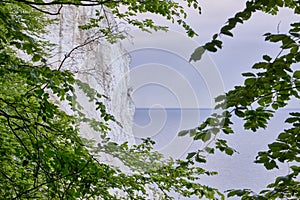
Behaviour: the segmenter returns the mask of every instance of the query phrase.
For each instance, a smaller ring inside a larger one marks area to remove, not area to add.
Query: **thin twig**
[[[29,6],[43,13],[50,15],[59,15],[61,10],[63,7],[63,5],[60,5],[59,9],[54,13],[41,9],[33,5],[29,4]]]

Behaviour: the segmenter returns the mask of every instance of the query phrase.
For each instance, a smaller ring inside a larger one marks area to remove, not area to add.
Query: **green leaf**
[[[273,59],[269,56],[267,55],[266,54],[265,56],[264,54],[263,59],[269,62]]]
[[[198,130],[202,131],[203,130],[206,128],[209,123],[205,123],[207,122],[203,123],[198,127]]]
[[[300,118],[295,118],[291,117],[289,118],[288,118],[284,121],[287,123],[293,123],[299,121],[300,121]]]
[[[197,154],[195,158],[195,162],[196,161],[200,163],[206,163],[206,159],[202,156],[199,154]]]
[[[183,130],[179,132],[178,135],[179,136],[184,136],[188,134],[189,132],[189,130]]]
[[[300,117],[300,113],[298,112],[293,112],[289,113],[290,115]]]
[[[226,154],[231,156],[232,154],[233,156],[234,150],[231,148],[226,148],[225,151]]]
[[[209,153],[210,154],[214,154],[214,148],[206,147],[205,146],[205,151]]]
[[[219,96],[215,98],[215,102],[220,102],[226,99],[226,95],[219,95]]]
[[[269,147],[271,151],[278,151],[283,150],[285,146],[284,143],[275,142],[273,143],[268,145],[268,147]]]
[[[191,138],[192,137],[196,135],[197,131],[196,129],[193,129],[189,130],[189,134]]]
[[[300,71],[295,71],[293,75],[294,78],[299,79],[300,79]]]
[[[202,140],[203,142],[207,142],[209,139],[210,141],[211,135],[210,131],[205,131],[203,132],[198,133],[194,136],[194,140]]]
[[[202,139],[203,142],[206,142],[210,140],[211,138],[211,133],[209,132],[205,132],[207,133],[203,134]],[[216,134],[215,132],[214,134]]]
[[[189,159],[193,157],[198,153],[195,152],[191,152],[190,154],[189,152],[186,158],[187,159]]]
[[[221,30],[220,32],[225,35],[232,37],[233,37],[233,35],[229,30],[228,26],[224,26]]]
[[[246,190],[229,190],[225,192],[228,192],[227,197],[240,196],[240,197],[244,195],[250,193]]]
[[[214,45],[215,46],[216,46],[221,49],[222,47],[222,41],[214,39],[212,42]]]
[[[246,79],[244,83],[246,86],[250,86],[254,84],[255,84],[256,80],[256,78],[249,78],[247,79]]]
[[[36,62],[40,61],[41,57],[40,55],[36,54],[32,57],[32,61],[35,62]]]
[[[192,54],[189,60],[189,62],[193,61],[197,62],[195,61],[201,60],[202,56],[205,52],[205,48],[203,46],[199,46],[201,47],[196,48]]]
[[[242,73],[242,76],[247,77],[253,77],[257,76],[253,73],[249,72],[245,73]]]
[[[211,52],[216,52],[217,50],[217,49],[213,43],[207,43],[202,47],[205,49]]]
[[[235,132],[231,129],[233,128],[228,127],[224,127],[223,129],[222,127],[222,131],[226,134],[234,133]]]
[[[235,109],[235,115],[241,118],[243,118],[245,116],[244,112],[239,110],[240,109]]]
[[[264,163],[264,167],[265,166],[267,170],[272,170],[270,169],[278,168],[278,167],[275,161],[273,160],[269,161],[271,162]]]

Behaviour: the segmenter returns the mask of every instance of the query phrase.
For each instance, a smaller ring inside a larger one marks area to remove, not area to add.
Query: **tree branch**
[[[79,170],[76,172],[72,173],[59,177],[56,178],[51,180],[52,181],[48,181],[40,184],[32,188],[25,191],[13,198],[11,199],[14,200],[19,199],[21,197],[26,194],[30,193],[30,192],[35,190],[47,184],[52,183],[67,177],[69,176],[73,176],[82,172],[88,165],[91,161],[93,159],[89,159],[85,165]]]
[[[50,15],[59,15],[61,10],[63,7],[63,5],[60,5],[59,9],[54,13],[41,9],[33,5],[29,4],[29,6],[43,13]]]
[[[18,0],[18,2],[20,2],[24,3],[28,5],[46,6],[55,5],[67,5],[84,6],[92,6],[103,5],[107,3],[114,2],[116,2],[117,1],[109,0],[102,1],[98,0],[87,0],[76,2],[75,1],[73,2],[68,1],[56,0],[48,2],[40,2],[32,1],[22,0]],[[13,1],[2,1],[6,3],[10,3]]]

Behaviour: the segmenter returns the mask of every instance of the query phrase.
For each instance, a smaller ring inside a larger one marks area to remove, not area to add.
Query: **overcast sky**
[[[278,16],[273,16],[262,13],[255,13],[252,19],[243,24],[239,24],[237,28],[233,31],[234,38],[222,36],[224,48],[217,53],[212,53],[206,54],[200,62],[192,63],[188,62],[190,56],[194,49],[199,46],[210,40],[213,34],[218,32],[227,19],[232,16],[238,11],[242,10],[245,1],[237,0],[210,0],[202,3],[202,15],[198,15],[194,10],[188,9],[189,14],[188,21],[200,36],[191,39],[187,37],[181,27],[175,24],[171,24],[157,17],[152,17],[160,23],[164,23],[170,26],[170,31],[167,33],[160,32],[151,34],[141,32],[137,30],[133,30],[129,32],[133,37],[129,40],[125,41],[125,48],[129,51],[132,58],[130,76],[133,89],[133,98],[137,108],[159,107],[168,108],[208,108],[213,107],[213,98],[224,91],[233,88],[233,86],[243,82],[241,75],[242,72],[249,71],[251,66],[256,62],[261,60],[262,55],[267,54],[273,56],[278,53],[277,45],[270,43],[264,42],[263,34],[267,32],[277,32],[278,28],[281,32],[286,32],[290,23],[297,20],[293,13],[288,10],[281,10]]]
[[[233,16],[237,12],[243,9],[245,1],[237,0],[208,0],[202,3],[202,16],[198,15],[194,12],[190,12],[188,21],[197,32],[199,36],[192,39],[185,36],[184,32],[180,27],[167,23],[171,30],[167,33],[159,33],[147,34],[134,30],[129,33],[134,37],[125,43],[125,47],[129,52],[132,58],[130,73],[131,84],[133,88],[133,98],[136,108],[201,108],[201,110],[190,109],[180,111],[179,116],[171,113],[178,111],[153,109],[148,112],[149,116],[145,117],[144,110],[138,109],[135,117],[134,132],[136,138],[143,137],[150,137],[157,142],[158,150],[168,155],[179,157],[185,154],[188,149],[199,149],[199,144],[195,144],[190,137],[177,137],[177,133],[181,130],[196,127],[203,119],[209,115],[209,109],[203,109],[214,107],[213,98],[225,91],[231,89],[236,85],[243,83],[242,72],[250,71],[253,64],[262,60],[263,54],[268,54],[272,57],[276,56],[279,51],[278,45],[265,42],[263,34],[269,32],[287,32],[290,23],[299,20],[289,10],[281,10],[277,16],[273,16],[262,13],[255,13],[251,20],[239,25],[233,32],[234,38],[222,36],[224,48],[216,53],[205,54],[201,61],[189,63],[188,61],[194,49],[210,40],[213,34],[217,33],[228,18]],[[204,179],[205,183],[219,188],[223,190],[244,187],[258,190],[271,182],[278,173],[283,175],[287,173],[287,165],[279,171],[267,171],[261,166],[253,163],[257,152],[266,148],[267,144],[275,139],[277,135],[284,127],[284,119],[290,110],[280,110],[271,122],[267,130],[261,130],[254,134],[248,134],[252,131],[245,131],[240,121],[233,126],[237,133],[228,138],[229,144],[238,150],[240,154],[230,157],[223,154],[217,154],[209,158],[207,165],[209,169],[217,170],[220,174],[212,179]],[[299,108],[298,104],[292,104],[290,108]]]

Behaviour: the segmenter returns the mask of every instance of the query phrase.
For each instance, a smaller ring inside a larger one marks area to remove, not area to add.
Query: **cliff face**
[[[85,24],[94,12],[93,8],[86,7],[82,8],[78,8],[73,6],[67,6],[62,9],[56,24],[49,26],[49,32],[46,36],[52,43],[56,44],[51,51],[51,64],[53,68],[58,68],[63,61],[63,69],[67,69],[73,71],[77,78],[87,83],[101,94],[105,95],[109,98],[104,100],[108,113],[112,114],[121,125],[113,122],[110,123],[111,130],[109,136],[113,141],[121,143],[127,141],[131,144],[135,142],[132,132],[132,125],[133,121],[134,107],[129,94],[129,81],[126,75],[129,69],[130,58],[120,43],[111,44],[106,41],[99,32],[90,30],[86,31],[79,30],[78,26]],[[101,120],[100,113],[96,111],[96,106],[90,103],[82,92],[77,91],[78,101],[82,105],[87,116]],[[92,130],[87,125],[82,125],[81,129],[81,133],[84,137],[100,141],[100,134]],[[116,23],[112,20],[108,19],[106,23]],[[103,24],[105,27],[107,24]]]

